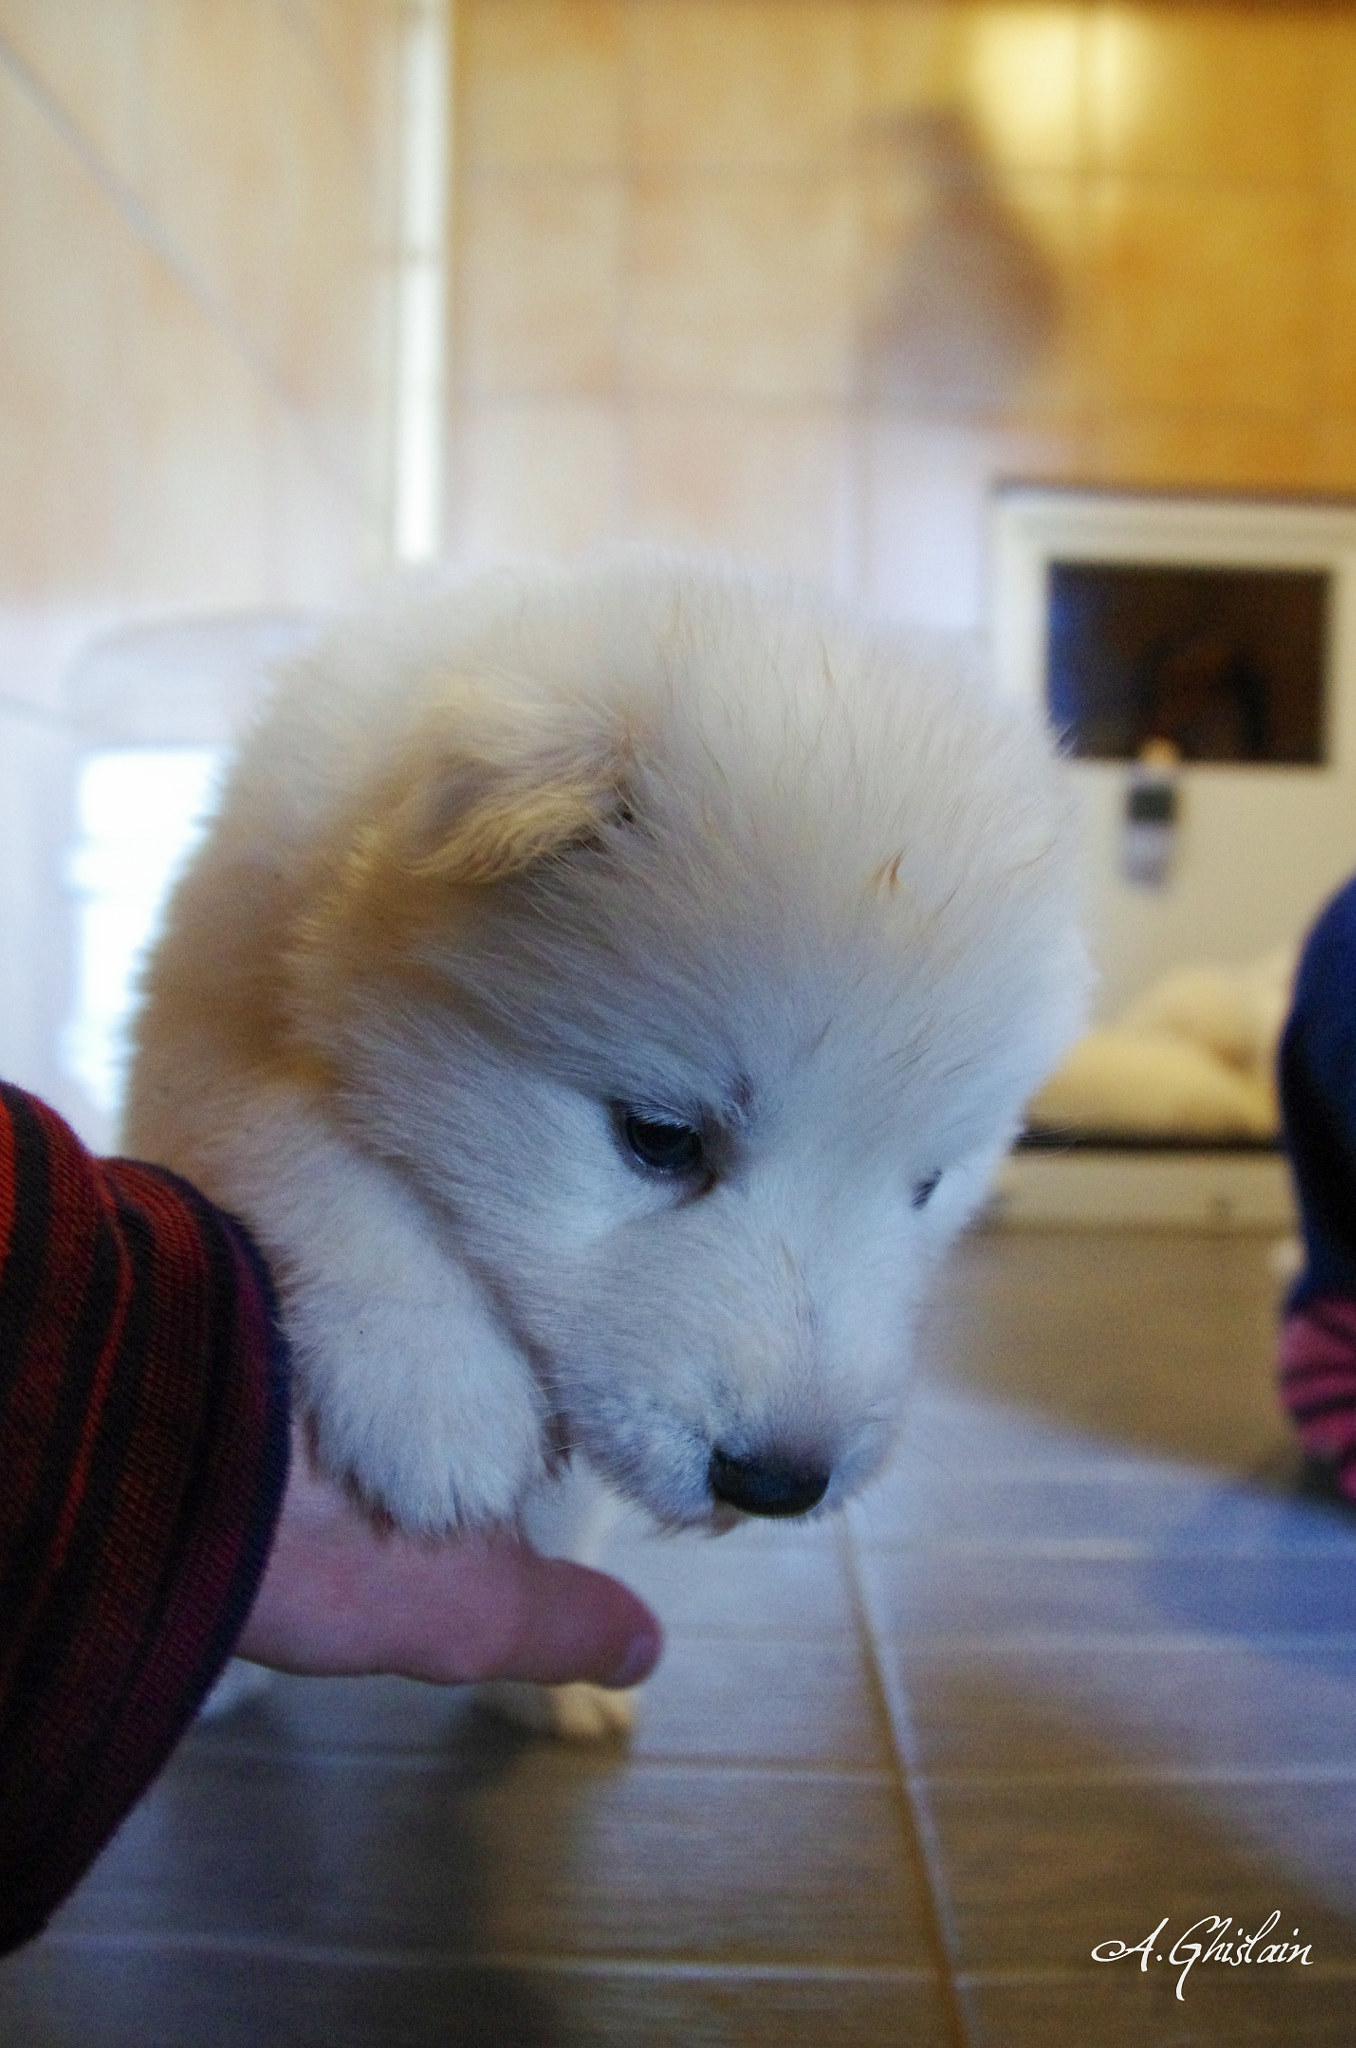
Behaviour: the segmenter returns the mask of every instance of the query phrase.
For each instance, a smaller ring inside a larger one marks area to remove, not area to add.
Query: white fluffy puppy
[[[1086,972],[1072,911],[1070,826],[1048,742],[1035,715],[999,702],[942,647],[865,625],[808,591],[652,556],[625,556],[576,572],[502,572],[408,588],[337,628],[287,676],[238,760],[213,831],[178,890],[147,979],[125,1136],[129,1150],[175,1167],[249,1222],[270,1258],[321,1458],[400,1524],[424,1532],[512,1517],[572,1449],[665,1525],[702,1527],[838,1504],[882,1463],[906,1396],[912,1313],[929,1268],[976,1203],[1031,1094],[1079,1027]]]

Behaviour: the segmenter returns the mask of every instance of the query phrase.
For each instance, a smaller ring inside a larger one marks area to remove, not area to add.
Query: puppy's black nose
[[[735,1458],[716,1448],[712,1453],[707,1475],[711,1494],[718,1500],[749,1514],[771,1517],[790,1517],[805,1513],[818,1504],[827,1490],[830,1474],[807,1465],[780,1462],[774,1458]]]

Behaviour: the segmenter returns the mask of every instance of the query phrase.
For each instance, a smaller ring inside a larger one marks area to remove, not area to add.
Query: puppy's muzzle
[[[806,1513],[820,1502],[827,1489],[831,1473],[808,1465],[771,1458],[737,1458],[717,1448],[712,1453],[708,1469],[708,1485],[713,1498],[744,1513],[768,1517],[792,1517]]]

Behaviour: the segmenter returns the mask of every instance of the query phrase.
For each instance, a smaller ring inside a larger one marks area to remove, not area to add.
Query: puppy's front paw
[[[454,1268],[449,1268],[439,1297],[421,1302],[359,1299],[336,1287],[293,1298],[291,1327],[305,1377],[305,1399],[313,1421],[320,1462],[335,1476],[353,1480],[367,1500],[384,1509],[405,1529],[438,1537],[453,1529],[508,1522],[543,1470],[542,1400],[524,1363],[489,1322],[479,1301]]]
[[[477,1687],[477,1698],[486,1708],[526,1731],[572,1741],[594,1741],[628,1735],[633,1725],[638,1691],[609,1689],[582,1681],[552,1686],[509,1680],[486,1682]]]

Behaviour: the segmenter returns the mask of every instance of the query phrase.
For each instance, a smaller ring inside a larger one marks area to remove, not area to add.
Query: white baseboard
[[[1282,1155],[1262,1152],[1143,1152],[1089,1149],[1064,1152],[1020,1152],[1009,1156],[1000,1173],[984,1220],[1006,1227],[1082,1227],[1178,1225],[1223,1230],[1295,1229],[1296,1215],[1287,1166]]]

